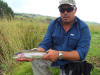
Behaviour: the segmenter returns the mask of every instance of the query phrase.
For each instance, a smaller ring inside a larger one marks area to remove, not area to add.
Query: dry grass
[[[23,18],[22,20],[19,19],[11,21],[7,21],[6,19],[0,20],[0,63],[2,68],[1,68],[3,72],[4,73],[8,75],[14,75],[12,74],[14,66],[16,63],[12,58],[13,54],[18,51],[21,50],[26,49],[30,49],[34,47],[37,47],[40,42],[41,41],[43,37],[42,34],[44,34],[45,31],[47,26],[46,27],[47,23],[46,22],[42,23],[41,21],[37,20],[33,21],[35,20]]]

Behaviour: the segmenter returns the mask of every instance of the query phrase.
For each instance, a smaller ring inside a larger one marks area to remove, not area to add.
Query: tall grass
[[[100,75],[100,25],[95,25],[97,24],[93,25],[95,24],[90,24],[89,26],[91,33],[91,43],[89,52],[87,58],[87,60],[93,64],[94,66],[94,70],[92,71],[92,75]]]
[[[28,63],[20,62],[16,62],[16,61],[12,59],[13,54],[18,51],[21,50],[26,49],[30,49],[38,46],[38,45],[41,41],[45,33],[48,23],[48,22],[43,19],[44,20],[38,19],[40,18],[36,19],[20,17],[16,17],[14,20],[10,21],[6,20],[7,19],[0,20],[0,72],[4,75],[32,75],[32,69],[30,64]],[[99,75],[100,73],[100,69],[99,69],[100,67],[98,67],[100,60],[99,61],[100,55],[100,49],[99,51],[100,45],[100,26],[98,25],[89,25],[89,26],[91,33],[92,38],[91,43],[90,49],[87,59],[88,61],[94,64],[95,68],[95,75]],[[53,73],[54,75],[58,75],[59,71],[57,70],[55,70],[51,68],[50,69]]]
[[[13,54],[18,51],[21,50],[26,49],[30,49],[36,47],[37,47],[41,40],[42,40],[43,36],[42,34],[44,34],[47,26],[47,23],[46,22],[42,23],[41,21],[37,20],[34,21],[34,18],[33,20],[31,19],[22,18],[24,19],[19,19],[11,21],[6,21],[8,20],[4,19],[1,21],[0,22],[0,62],[1,72],[5,75],[13,75],[13,70],[15,67],[16,62],[12,59]]]

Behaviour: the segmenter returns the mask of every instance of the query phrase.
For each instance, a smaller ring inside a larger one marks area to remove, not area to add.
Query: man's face
[[[74,21],[75,15],[77,8],[73,6],[69,5],[65,4],[67,5],[63,5],[62,7],[59,7],[60,14],[63,22],[66,23],[72,23]]]

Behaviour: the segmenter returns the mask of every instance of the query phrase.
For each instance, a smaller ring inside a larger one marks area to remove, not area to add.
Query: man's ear
[[[76,14],[77,9],[76,6],[74,11]]]

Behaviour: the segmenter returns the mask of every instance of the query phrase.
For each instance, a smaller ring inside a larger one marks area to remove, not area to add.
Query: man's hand
[[[15,60],[18,61],[24,61],[31,62],[35,59],[27,58],[23,57],[23,53],[21,56],[20,54],[20,57]],[[44,49],[40,47],[41,48],[37,48],[38,51],[44,51]]]
[[[36,49],[39,51],[46,51],[42,48],[40,47]]]
[[[19,58],[16,59],[16,61],[23,61],[32,62],[34,60],[30,58],[25,58],[23,54],[19,54]]]
[[[34,60],[30,58],[20,57],[21,58],[17,58],[16,61],[23,61],[32,62]]]
[[[54,62],[58,59],[59,55],[59,51],[54,50],[50,49],[46,52],[48,53],[42,58],[45,60],[49,60]]]

